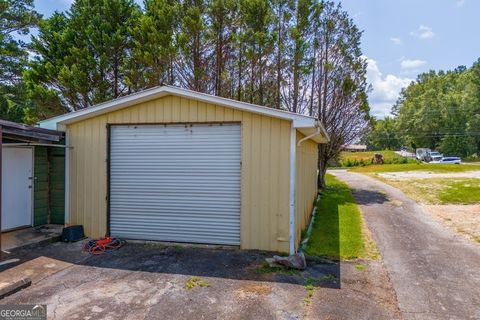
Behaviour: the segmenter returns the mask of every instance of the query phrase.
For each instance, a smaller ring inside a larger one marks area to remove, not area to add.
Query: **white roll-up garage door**
[[[112,125],[110,135],[110,235],[130,239],[159,240],[163,241],[240,245],[240,173],[241,151],[240,124],[220,124],[144,125]]]

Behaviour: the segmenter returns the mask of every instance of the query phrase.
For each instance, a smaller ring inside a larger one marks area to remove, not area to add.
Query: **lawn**
[[[377,177],[379,179],[391,185],[400,189],[410,197],[419,202],[425,204],[473,204],[480,203],[480,179],[468,179],[446,178],[413,179],[407,180],[393,180]]]
[[[384,150],[382,151],[376,151],[354,152],[341,152],[339,161],[338,162],[339,166],[344,167],[348,167],[367,166],[372,165],[372,160],[377,152],[383,155],[384,163],[388,164],[395,163],[412,163],[416,162],[416,160],[403,157],[390,150]]]
[[[480,165],[472,165],[440,164],[413,163],[408,163],[406,164],[394,164],[374,165],[363,167],[358,167],[350,169],[354,172],[367,173],[397,172],[416,171],[424,171],[438,173],[461,172],[480,170]]]
[[[467,204],[480,203],[480,179],[465,179],[467,180],[454,181],[448,183],[447,188],[441,191],[438,197],[442,203],[463,204]]]
[[[327,188],[323,190],[317,207],[317,213],[311,234],[305,250],[308,255],[328,257],[338,259],[352,259],[369,256],[373,256],[376,249],[372,241],[368,239],[360,211],[356,203],[348,186],[331,175],[327,174],[326,177]]]

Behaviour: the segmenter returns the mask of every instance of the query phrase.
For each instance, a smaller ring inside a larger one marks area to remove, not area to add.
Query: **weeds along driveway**
[[[373,178],[360,174],[339,170],[330,172],[345,182],[353,189],[354,196],[359,204],[379,249],[397,295],[400,310],[405,319],[480,319],[480,247],[453,233],[431,217],[423,212],[420,206],[397,189]]]
[[[354,263],[309,261],[309,268],[303,272],[285,272],[269,268],[262,263],[268,253],[257,251],[226,250],[131,243],[117,251],[101,256],[90,256],[81,252],[80,243],[74,244],[55,243],[47,246],[18,252],[10,257],[22,259],[15,268],[22,268],[22,263],[40,256],[70,262],[71,266],[41,280],[31,286],[4,299],[0,303],[40,303],[48,305],[49,319],[83,318],[98,319],[276,319],[384,319],[397,318],[395,300],[388,285],[388,278],[381,264],[377,262],[365,262],[365,269],[359,270]]]

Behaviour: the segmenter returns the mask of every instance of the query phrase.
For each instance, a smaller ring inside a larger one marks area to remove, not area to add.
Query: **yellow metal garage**
[[[259,249],[294,253],[299,244],[301,231],[308,223],[316,193],[317,144],[328,142],[328,136],[315,118],[168,86],[163,86],[144,91],[82,110],[43,121],[41,127],[65,131],[68,146],[67,165],[66,220],[71,224],[82,224],[88,237],[97,237],[109,234],[130,238],[166,241],[240,245],[243,249]]]

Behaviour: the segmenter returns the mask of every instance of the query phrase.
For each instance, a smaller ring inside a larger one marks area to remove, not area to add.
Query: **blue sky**
[[[453,69],[460,65],[471,66],[480,56],[480,42],[479,38],[480,24],[480,0],[343,0],[342,5],[350,14],[360,29],[364,30],[362,45],[363,52],[368,58],[369,65],[368,76],[374,90],[369,97],[373,115],[381,117],[387,114],[398,96],[399,90],[413,79],[420,73],[430,70]]]
[[[479,38],[480,22],[478,14],[480,10],[480,0],[342,0],[343,8],[348,11],[360,29],[364,31],[362,46],[363,52],[368,60],[368,78],[373,88],[369,98],[372,110],[372,114],[380,118],[390,113],[391,107],[395,102],[402,87],[408,85],[418,74],[429,70],[452,69],[460,65],[469,66],[480,57],[480,42]],[[35,0],[35,4],[38,11],[48,17],[55,10],[62,11],[68,9],[73,0]]]

